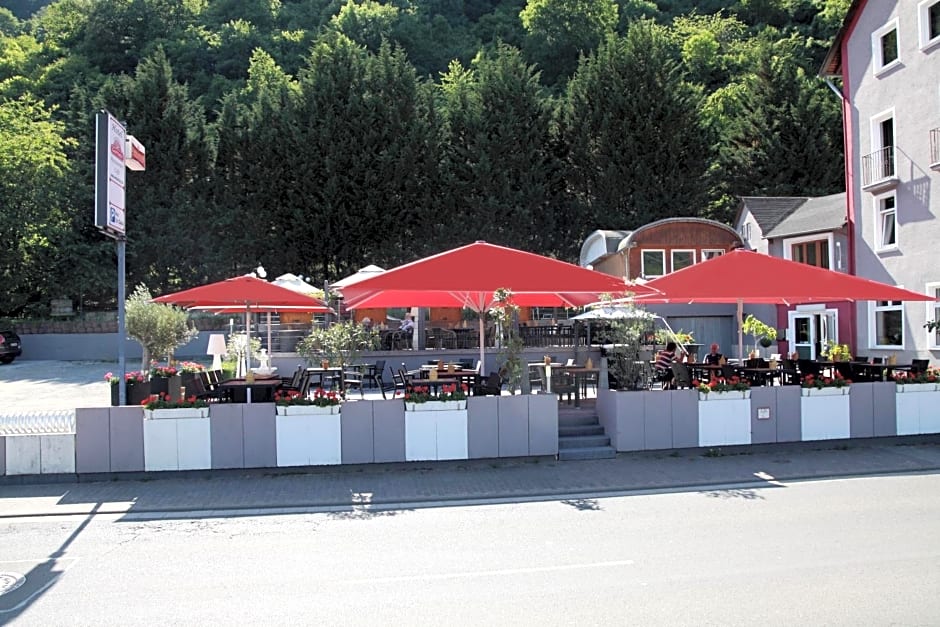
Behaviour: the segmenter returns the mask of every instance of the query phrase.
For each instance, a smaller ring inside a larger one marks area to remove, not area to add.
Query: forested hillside
[[[93,228],[94,112],[106,107],[146,146],[148,171],[127,173],[127,285],[144,283],[156,294],[246,272],[261,262],[272,276],[289,271],[331,281],[371,262],[387,267],[480,238],[574,261],[584,236],[597,228],[628,229],[668,216],[704,216],[729,221],[737,195],[823,195],[844,189],[839,100],[815,74],[850,0],[56,0],[6,0],[0,7],[0,280],[8,297],[0,300],[0,316],[42,315],[51,298],[65,296],[88,307],[113,307],[115,287],[114,245]]]

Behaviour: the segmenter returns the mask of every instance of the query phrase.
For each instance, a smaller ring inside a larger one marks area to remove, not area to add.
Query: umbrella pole
[[[743,300],[737,300],[737,314],[738,336],[738,347],[740,363],[744,364],[743,341]]]
[[[480,311],[479,322],[479,357],[481,365],[479,375],[484,377],[485,369],[485,360],[484,362],[485,354],[485,335],[484,314]]]
[[[251,337],[250,332],[250,306],[246,305],[245,322],[245,335],[246,339],[245,360],[245,377],[250,370],[251,353],[250,342]]]
[[[267,352],[269,359],[272,354],[272,344],[271,317],[271,313],[272,312],[268,311],[266,321],[267,319]]]

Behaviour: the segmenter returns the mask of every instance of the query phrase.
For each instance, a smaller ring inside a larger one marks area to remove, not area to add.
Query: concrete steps
[[[599,424],[599,420],[594,407],[582,408],[565,408],[559,410],[559,460],[581,460],[614,458],[617,453],[610,443],[610,438],[606,435],[603,427]]]

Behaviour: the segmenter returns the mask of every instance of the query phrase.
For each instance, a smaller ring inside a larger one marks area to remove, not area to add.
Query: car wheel
[[[10,356],[6,356],[4,357],[0,357],[0,363],[5,364],[9,364],[13,362],[14,358],[14,357]]]

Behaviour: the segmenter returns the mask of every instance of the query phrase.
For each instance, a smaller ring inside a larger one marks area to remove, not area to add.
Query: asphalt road
[[[0,365],[0,414],[9,414],[18,411],[37,411],[70,410],[79,407],[105,407],[110,405],[110,386],[104,379],[105,373],[117,371],[118,362],[31,360],[16,359],[12,364]],[[128,363],[128,370],[139,368],[139,360],[135,363]]]
[[[750,489],[688,491],[603,498],[416,509],[359,507],[351,512],[261,516],[256,514],[193,518],[177,513],[15,520],[0,524],[0,572],[26,574],[22,587],[0,597],[0,619],[16,625],[289,624],[401,624],[884,625],[937,625],[940,611],[940,533],[940,475],[927,473],[779,484]]]

